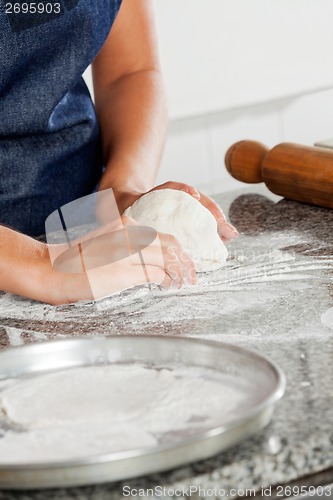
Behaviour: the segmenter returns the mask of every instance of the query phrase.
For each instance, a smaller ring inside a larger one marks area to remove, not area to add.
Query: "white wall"
[[[326,0],[155,0],[161,55],[169,100],[170,120],[169,133],[158,181],[173,179],[191,183],[210,194],[237,187],[241,184],[232,179],[224,168],[224,154],[234,142],[247,138],[261,141],[271,147],[280,142],[292,141],[311,145],[318,140],[333,137],[333,67],[331,54],[333,45],[333,1]]]
[[[319,140],[333,137],[333,67],[331,54],[333,45],[333,0],[155,0],[157,22],[161,55],[169,102],[170,125],[167,142],[158,181],[177,180],[192,184],[211,194],[241,185],[229,176],[224,167],[223,158],[228,147],[236,141],[247,138],[261,141],[271,147],[279,142],[292,141],[310,145]]]
[[[333,42],[333,0],[155,0],[156,16],[160,42],[160,49],[169,98],[171,119],[176,119],[266,102],[328,87],[333,86],[333,65],[331,61]]]
[[[236,188],[242,185],[228,174],[224,166],[224,157],[227,150],[233,143],[243,139],[257,140],[271,147],[281,142],[296,142],[302,144],[312,145],[319,140],[333,138],[333,89],[329,89],[302,96],[264,104],[251,106],[238,109],[179,120],[170,121],[168,138],[162,163],[158,178],[159,184],[168,180],[177,180],[193,184],[202,190],[212,194]]]

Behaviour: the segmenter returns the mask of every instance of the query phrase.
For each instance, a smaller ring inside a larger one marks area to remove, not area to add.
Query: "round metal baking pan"
[[[5,349],[0,352],[0,381],[14,378],[23,379],[27,376],[41,375],[70,368],[105,364],[138,362],[159,367],[166,367],[170,365],[193,366],[216,370],[231,377],[249,381],[253,392],[252,403],[243,408],[235,417],[226,421],[221,414],[221,424],[187,437],[180,436],[169,443],[164,443],[155,447],[86,457],[79,459],[48,463],[20,463],[19,458],[16,464],[0,463],[0,489],[27,489],[74,486],[93,484],[122,480],[166,470],[215,455],[248,437],[266,426],[272,417],[275,403],[282,397],[285,387],[285,376],[279,368],[263,356],[236,346],[218,342],[179,337],[155,336],[111,336],[105,337],[83,338],[45,342]]]

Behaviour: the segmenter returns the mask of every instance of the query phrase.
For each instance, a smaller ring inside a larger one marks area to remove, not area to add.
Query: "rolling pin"
[[[333,151],[325,148],[311,147],[290,143],[282,143],[270,150],[264,145],[255,141],[244,140],[236,143],[230,147],[225,156],[225,164],[228,171],[235,179],[247,183],[255,183],[264,182],[270,191],[278,195],[294,200],[324,207],[333,208]]]

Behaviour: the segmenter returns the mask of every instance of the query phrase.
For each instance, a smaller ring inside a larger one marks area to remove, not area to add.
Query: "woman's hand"
[[[174,287],[179,288],[184,284],[196,284],[196,275],[194,265],[191,259],[181,248],[178,242],[173,236],[158,233],[150,228],[144,228],[128,217],[122,216],[123,226],[110,231],[101,229],[86,236],[64,252],[59,254],[53,263],[53,268],[61,283],[59,296],[54,303],[66,303],[87,300],[95,300],[137,285],[148,283],[155,283],[164,288]],[[80,288],[76,285],[81,282]]]
[[[183,191],[189,194],[199,201],[204,206],[211,212],[217,221],[218,231],[223,241],[226,242],[237,237],[238,232],[232,225],[228,223],[219,205],[211,198],[201,193],[194,187],[183,183],[169,181],[155,187],[147,192],[164,189],[173,189]],[[120,213],[122,213],[130,206],[142,196],[148,193],[130,193],[115,191],[114,192]]]

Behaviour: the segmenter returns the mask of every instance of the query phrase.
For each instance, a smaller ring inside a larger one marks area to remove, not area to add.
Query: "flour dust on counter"
[[[321,323],[328,328],[333,330],[333,308],[328,308],[321,316]]]
[[[229,421],[252,401],[251,383],[243,379],[238,380],[214,370],[188,366],[154,367],[138,363],[103,365],[67,369],[58,372],[32,376],[0,387],[0,464],[33,463],[78,459],[86,457],[156,446],[175,442]]]

